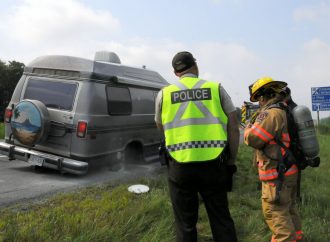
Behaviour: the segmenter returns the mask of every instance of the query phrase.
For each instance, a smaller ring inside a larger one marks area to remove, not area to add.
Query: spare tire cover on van
[[[32,146],[45,140],[48,134],[50,122],[48,111],[45,105],[41,102],[37,100],[23,100],[16,105],[13,111],[13,115],[10,123],[14,137],[21,143],[25,145]]]

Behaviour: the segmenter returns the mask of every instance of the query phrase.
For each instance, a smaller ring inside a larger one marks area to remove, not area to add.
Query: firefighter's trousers
[[[273,181],[262,181],[262,207],[265,220],[267,224],[272,232],[272,242],[289,242],[302,240],[301,221],[296,208],[297,177],[296,174],[286,177],[285,177],[280,195],[280,199],[279,203],[275,203],[276,187],[276,183]]]

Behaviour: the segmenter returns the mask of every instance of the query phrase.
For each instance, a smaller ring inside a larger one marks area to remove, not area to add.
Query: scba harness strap
[[[275,203],[279,204],[280,202],[280,192],[281,192],[285,176],[294,174],[298,172],[297,161],[295,157],[289,148],[290,143],[286,141],[287,145],[284,144],[281,139],[278,135],[276,135],[273,140],[274,140],[274,144],[280,145],[279,146],[278,158],[271,157],[266,153],[264,148],[263,151],[264,155],[270,159],[278,161],[277,168],[276,167],[277,176],[276,185]],[[283,103],[277,103],[270,106],[266,109],[277,108],[286,111],[287,123],[289,127],[289,120],[288,113],[289,111],[287,106]],[[288,139],[290,142],[291,140],[290,133]]]
[[[278,135],[273,136],[273,142],[268,142],[271,144],[276,144],[280,146],[281,147],[280,158],[282,158],[285,166],[285,172],[289,170],[292,165],[297,164],[297,161],[294,155],[290,149],[290,144],[292,141],[292,134],[290,134],[290,127],[288,127],[289,134],[283,135],[283,132],[282,134],[282,138],[286,138],[284,143]],[[269,106],[266,110],[268,110],[274,108],[278,108],[285,111],[286,112],[287,122],[288,126],[290,121],[288,115],[288,111],[289,112],[288,108],[284,103],[280,102],[280,103],[273,104]],[[282,160],[281,159],[272,157],[268,155],[265,151],[264,147],[263,152],[267,158],[278,161]]]

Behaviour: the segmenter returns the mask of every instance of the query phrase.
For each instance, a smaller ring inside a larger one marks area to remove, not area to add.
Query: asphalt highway
[[[165,168],[160,166],[161,165],[157,162],[145,165],[133,165],[127,166],[124,170],[123,168],[118,171],[114,171],[106,167],[101,167],[97,169],[90,170],[85,176],[80,176],[69,174],[62,175],[58,171],[45,169],[36,170],[27,163],[22,161],[17,160],[9,161],[7,157],[0,155],[0,207],[11,205],[17,203],[23,203],[28,201],[41,199],[49,195],[59,192],[66,192],[77,188],[106,183],[128,181],[139,177],[152,176],[165,172]],[[240,143],[243,143],[243,130],[240,130]]]
[[[67,192],[79,188],[99,184],[115,182],[117,183],[122,181],[126,182],[138,178],[156,175],[161,173],[165,170],[157,162],[145,165],[131,165],[116,171],[114,171],[107,167],[95,168],[83,176],[79,176],[70,174],[62,174],[55,170],[43,169],[38,169],[36,170],[29,164],[25,162],[17,160],[9,161],[7,157],[0,155],[0,208],[18,203],[22,203],[34,200],[42,199],[47,196],[59,192]]]

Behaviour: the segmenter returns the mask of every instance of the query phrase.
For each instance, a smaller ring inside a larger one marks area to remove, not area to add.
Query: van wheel
[[[13,110],[13,116],[10,123],[14,138],[23,144],[31,147],[46,140],[50,126],[50,119],[48,111],[45,105],[41,102],[37,100],[26,100],[28,99],[20,101]]]
[[[143,150],[141,143],[135,142],[130,144],[126,147],[124,154],[124,164],[143,164],[144,161]]]

